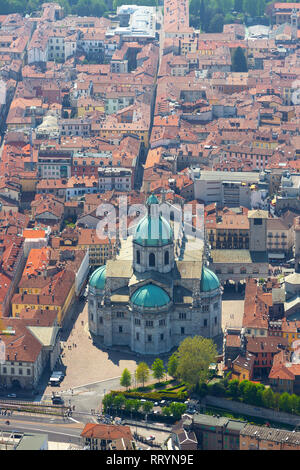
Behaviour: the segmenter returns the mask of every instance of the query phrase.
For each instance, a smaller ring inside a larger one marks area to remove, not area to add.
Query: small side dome
[[[95,270],[91,276],[89,282],[89,286],[93,287],[97,289],[103,290],[105,286],[106,274],[106,265],[103,265]]]
[[[170,302],[170,298],[168,294],[160,287],[153,284],[149,284],[144,286],[143,286],[138,289],[132,294],[131,298],[131,302],[135,305],[142,307],[151,308],[158,307],[162,307],[166,305]]]
[[[208,292],[216,289],[220,287],[220,283],[218,278],[215,273],[208,269],[207,267],[203,266],[202,268],[202,272],[200,284],[200,288],[201,292]]]

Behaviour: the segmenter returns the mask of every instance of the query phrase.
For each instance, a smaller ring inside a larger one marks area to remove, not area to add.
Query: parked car
[[[10,398],[15,398],[18,396],[14,393],[10,394],[8,394],[7,397]]]
[[[55,404],[64,404],[64,399],[63,401],[62,397],[52,397],[52,403]]]

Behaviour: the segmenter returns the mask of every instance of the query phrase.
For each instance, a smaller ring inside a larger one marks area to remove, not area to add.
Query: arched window
[[[140,264],[140,252],[141,251],[137,250],[136,255],[136,260],[137,264]]]
[[[169,251],[165,251],[164,256],[164,264],[167,265],[169,264]]]
[[[153,266],[154,268],[155,264],[155,255],[154,253],[150,253],[149,256],[149,266]]]

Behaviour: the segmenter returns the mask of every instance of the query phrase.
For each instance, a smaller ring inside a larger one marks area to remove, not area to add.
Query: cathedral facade
[[[93,337],[106,347],[126,346],[133,352],[143,355],[156,355],[169,352],[188,336],[200,335],[204,337],[213,338],[221,334],[222,289],[216,275],[208,269],[203,260],[203,248],[196,247],[184,237],[180,242],[175,242],[172,226],[161,216],[158,199],[153,195],[147,199],[147,214],[137,225],[134,235],[123,244],[116,259],[107,261],[106,265],[95,270],[89,281],[88,309],[89,329]]]

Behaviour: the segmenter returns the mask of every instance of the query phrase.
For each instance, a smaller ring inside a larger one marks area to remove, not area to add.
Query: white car
[[[13,394],[8,394],[7,397],[10,398],[15,398],[18,396],[16,394],[12,393]]]

